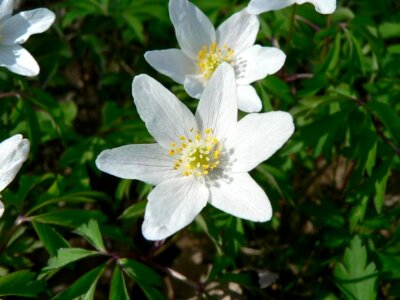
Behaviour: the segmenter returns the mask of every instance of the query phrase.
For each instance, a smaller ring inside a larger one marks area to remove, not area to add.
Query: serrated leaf
[[[35,230],[38,235],[44,246],[51,256],[55,256],[57,254],[57,250],[61,248],[66,248],[70,247],[67,241],[55,230],[49,226],[41,223],[36,222],[32,222],[32,224]]]
[[[32,272],[26,271],[17,271],[0,277],[0,296],[12,296],[29,297],[36,298],[39,293],[43,292],[45,288],[45,282],[41,281],[34,280],[36,275]]]
[[[346,248],[343,260],[343,263],[338,263],[334,270],[334,275],[336,284],[343,292],[346,299],[368,300],[372,300],[376,299],[377,293],[377,273],[375,264],[372,262],[368,264],[366,248],[362,244],[361,239],[356,235],[350,243],[350,247]]]
[[[113,276],[112,278],[110,291],[109,298],[111,300],[130,300],[130,299],[125,283],[122,272],[118,266],[116,266],[114,270]]]
[[[106,250],[98,224],[95,220],[91,219],[87,224],[82,225],[76,229],[76,232],[86,238],[97,250],[101,251],[106,252]]]
[[[65,290],[53,298],[52,300],[67,300],[74,299],[81,296],[84,296],[83,299],[93,299],[93,294],[98,280],[104,271],[106,266],[105,264],[104,264],[90,271],[82,276],[69,287]]]
[[[80,248],[62,248],[57,251],[57,256],[53,257],[49,260],[49,265],[43,270],[47,271],[55,269],[61,268],[70,263],[84,258],[87,257],[96,255],[100,255],[100,253],[96,251],[93,251]]]

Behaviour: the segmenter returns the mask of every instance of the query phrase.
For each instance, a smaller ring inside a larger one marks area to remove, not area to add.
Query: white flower
[[[282,9],[295,3],[300,4],[306,3],[310,3],[314,5],[316,10],[317,11],[322,14],[330,14],[334,12],[336,8],[336,0],[251,0],[248,6],[247,11],[252,14],[260,14],[260,13]]]
[[[272,209],[266,194],[250,176],[248,172],[268,158],[284,144],[294,131],[292,116],[286,112],[250,113],[238,122],[237,117],[237,100],[234,71],[228,64],[223,63],[215,72],[203,92],[195,115],[171,93],[159,83],[147,75],[136,76],[133,81],[132,90],[135,103],[140,116],[146,124],[147,128],[157,143],[130,145],[103,151],[96,160],[96,164],[99,169],[115,176],[128,179],[137,179],[156,186],[149,195],[142,230],[144,237],[150,240],[158,240],[166,238],[190,223],[207,203],[237,217],[260,222],[269,220],[272,215]]]
[[[0,192],[5,189],[8,184],[13,180],[20,169],[23,163],[28,157],[30,145],[28,140],[21,137],[23,136],[19,134],[11,137],[3,141],[0,145]],[[3,214],[4,210],[4,205],[0,200],[0,218]]]
[[[186,0],[170,0],[169,5],[169,11],[171,20],[175,29],[177,39],[181,49],[171,49],[145,52],[145,58],[149,64],[159,72],[170,77],[177,82],[183,84],[185,89],[191,97],[200,98],[205,85],[219,65],[223,62],[231,64],[235,69],[239,110],[247,112],[259,112],[263,105],[255,90],[250,83],[263,78],[278,71],[283,65],[286,57],[284,53],[279,49],[271,47],[262,47],[258,45],[254,45],[260,24],[257,16],[248,14],[245,9],[233,15],[223,23],[215,30],[209,19],[195,6]]]
[[[26,76],[34,76],[39,74],[40,69],[36,61],[27,50],[19,45],[23,43],[33,34],[44,32],[51,26],[55,19],[55,14],[46,8],[41,8],[28,11],[24,11],[12,16],[13,4],[13,0],[0,0],[0,66],[3,66],[15,73]]]

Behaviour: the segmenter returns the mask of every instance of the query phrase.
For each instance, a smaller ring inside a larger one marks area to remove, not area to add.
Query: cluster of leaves
[[[0,297],[11,296],[63,299],[138,299],[188,298],[194,296],[218,298],[228,294],[234,299],[248,298],[279,299],[395,299],[400,297],[400,191],[397,184],[400,174],[400,68],[400,3],[394,0],[368,1],[340,1],[338,10],[331,16],[320,15],[308,4],[262,15],[258,42],[263,45],[279,45],[288,55],[282,72],[257,83],[256,87],[263,101],[263,110],[286,110],[293,114],[297,131],[286,146],[268,162],[259,166],[252,175],[268,194],[275,212],[271,222],[260,225],[240,220],[208,206],[193,224],[163,243],[152,243],[143,239],[140,228],[150,186],[136,181],[120,180],[97,170],[93,162],[101,150],[131,143],[152,142],[132,103],[131,84],[134,75],[147,73],[163,83],[192,109],[198,102],[189,98],[180,86],[151,69],[142,58],[145,51],[175,47],[173,28],[169,20],[166,0],[43,0],[22,2],[21,10],[46,6],[56,12],[59,19],[50,31],[31,38],[25,46],[41,64],[41,75],[30,80],[0,69],[0,141],[15,133],[23,133],[31,142],[31,154],[16,180],[1,196],[7,210],[0,222]],[[198,0],[194,2],[217,24],[246,5],[248,1],[230,0]]]

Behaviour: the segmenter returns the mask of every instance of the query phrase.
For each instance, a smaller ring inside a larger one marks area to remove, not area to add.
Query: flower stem
[[[13,236],[16,231],[17,231],[19,227],[25,220],[26,219],[22,216],[21,216],[17,218],[12,226],[8,232],[6,233],[4,238],[1,244],[0,245],[0,256],[6,248],[9,242]]]
[[[19,93],[15,92],[6,92],[4,93],[0,93],[0,98],[13,97],[17,97],[18,99],[21,95]]]

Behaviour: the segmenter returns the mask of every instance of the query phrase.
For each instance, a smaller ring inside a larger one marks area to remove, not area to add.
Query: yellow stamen
[[[203,133],[199,130],[194,131],[192,127],[190,130],[192,136],[186,137],[181,135],[178,140],[185,141],[180,143],[180,148],[175,141],[170,144],[171,148],[168,155],[172,156],[177,155],[178,159],[174,161],[173,168],[175,170],[181,170],[183,176],[189,176],[194,175],[197,177],[206,175],[219,166],[222,146],[218,139],[214,135],[214,131],[210,128],[205,129]]]
[[[197,63],[204,78],[205,79],[209,79],[217,68],[221,63],[226,62],[233,65],[234,59],[234,51],[225,44],[222,48],[218,47],[217,43],[213,42],[209,47],[205,46],[198,52],[198,59]]]

